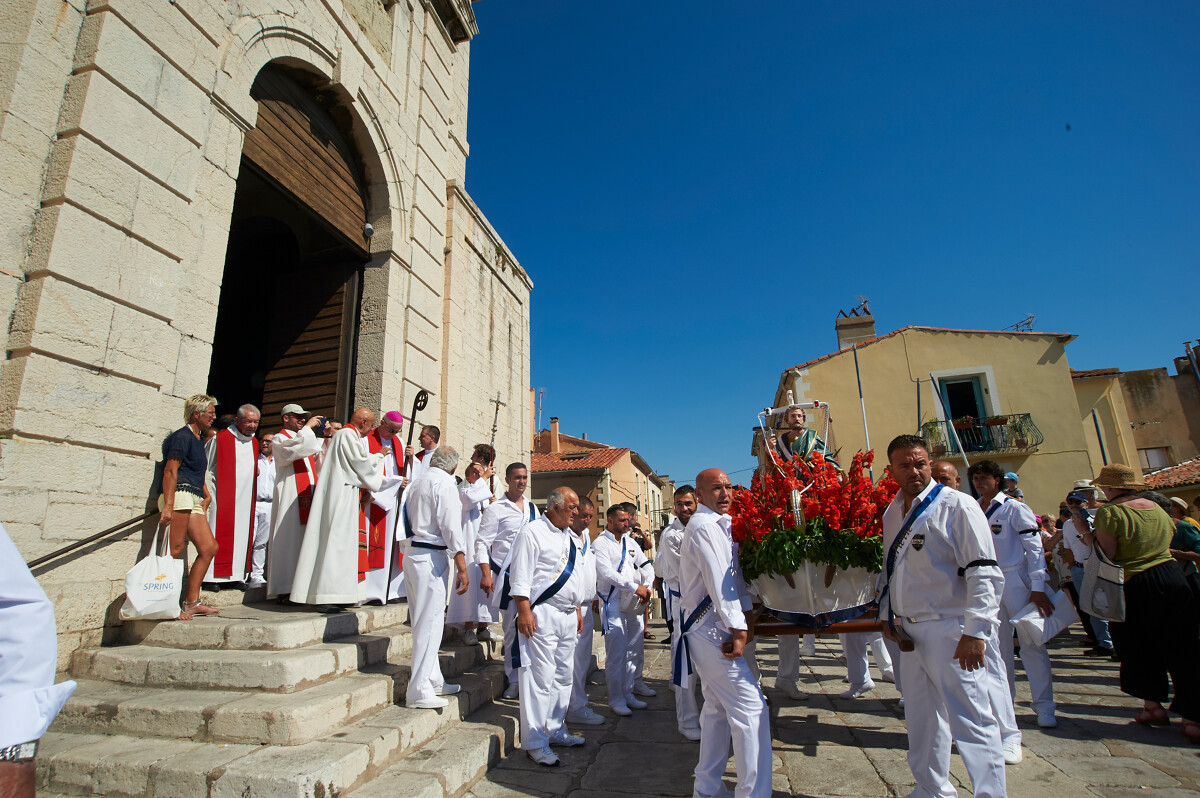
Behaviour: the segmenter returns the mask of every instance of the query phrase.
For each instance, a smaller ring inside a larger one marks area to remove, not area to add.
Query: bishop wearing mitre
[[[294,603],[321,605],[321,610],[335,612],[344,606],[359,603],[365,598],[365,578],[368,557],[367,528],[368,500],[364,501],[362,491],[380,491],[384,475],[384,461],[392,452],[388,446],[375,453],[369,451],[365,438],[375,425],[375,416],[368,408],[358,408],[346,426],[334,434],[316,486],[300,549],[290,597]]]

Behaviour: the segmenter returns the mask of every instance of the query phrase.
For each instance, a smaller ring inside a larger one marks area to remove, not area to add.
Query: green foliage
[[[853,529],[831,530],[821,518],[809,519],[803,529],[795,528],[769,533],[761,540],[749,539],[739,545],[739,559],[744,578],[749,582],[761,575],[782,575],[794,573],[803,562],[821,565],[832,565],[840,569],[863,568],[874,574],[882,570],[882,538],[878,536],[860,538]]]

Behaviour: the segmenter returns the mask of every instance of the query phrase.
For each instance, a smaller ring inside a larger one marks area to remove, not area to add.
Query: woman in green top
[[[1168,697],[1168,673],[1176,695],[1169,708],[1184,718],[1182,732],[1190,742],[1200,742],[1200,681],[1195,668],[1200,659],[1200,646],[1194,600],[1178,562],[1172,557],[1169,548],[1175,529],[1170,517],[1156,504],[1135,494],[1147,488],[1127,465],[1105,466],[1093,484],[1102,489],[1110,502],[1098,510],[1094,524],[1096,542],[1114,562],[1124,568],[1125,621],[1109,625],[1114,644],[1121,661],[1120,683],[1121,691],[1144,700],[1144,708],[1134,719],[1145,725],[1166,725],[1170,722],[1163,703]]]
[[[1192,567],[1200,569],[1200,524],[1186,515],[1187,505],[1182,499],[1175,497],[1170,499],[1168,512],[1175,524],[1175,533],[1170,546],[1171,553],[1178,561],[1190,563]]]

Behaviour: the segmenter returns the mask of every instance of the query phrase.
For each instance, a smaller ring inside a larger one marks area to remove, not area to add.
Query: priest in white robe
[[[376,601],[381,604],[397,601],[405,596],[401,548],[398,543],[405,531],[398,521],[401,511],[400,496],[404,483],[404,446],[399,434],[403,423],[403,416],[397,411],[388,411],[378,426],[365,437],[369,452],[375,454],[388,447],[392,451],[384,459],[384,475],[379,490],[371,493],[371,505],[368,512],[368,541],[367,568],[364,588],[366,601]]]
[[[217,551],[210,563],[203,582],[216,584],[246,583],[251,569],[251,557],[255,533],[256,471],[260,445],[255,436],[260,420],[260,412],[254,405],[245,404],[238,408],[234,424],[210,437],[205,445],[208,467],[206,477],[212,500],[206,514],[217,544]]]
[[[358,408],[345,427],[334,434],[314,493],[310,514],[299,553],[291,594],[292,602],[322,606],[322,610],[334,612],[363,600],[367,553],[367,534],[366,509],[370,504],[362,499],[362,490],[374,492],[380,490],[384,474],[384,459],[392,454],[389,446],[371,455],[364,438],[375,425],[375,414],[366,408]]]
[[[291,591],[301,543],[310,512],[313,494],[329,437],[319,437],[313,432],[323,419],[318,416],[311,417],[299,404],[289,403],[282,408],[283,428],[274,436],[272,446],[276,470],[270,540],[267,552],[267,596],[287,596]],[[338,425],[326,423],[325,432],[330,437]]]

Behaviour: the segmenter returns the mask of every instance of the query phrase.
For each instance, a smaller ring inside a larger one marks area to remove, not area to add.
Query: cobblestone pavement
[[[1018,720],[1024,734],[1024,762],[1006,769],[1010,797],[1119,798],[1152,794],[1157,798],[1200,796],[1200,746],[1189,745],[1180,734],[1177,716],[1167,728],[1143,728],[1130,720],[1141,703],[1120,693],[1117,684],[1118,663],[1084,656],[1082,632],[1061,636],[1051,643],[1059,726],[1050,730],[1039,729],[1028,703],[1029,692],[1018,663]],[[776,796],[905,796],[914,784],[906,762],[907,738],[895,686],[882,682],[872,661],[876,690],[856,700],[843,699],[845,667],[837,637],[818,638],[816,656],[802,660],[802,688],[813,695],[806,701],[792,701],[772,688],[777,660],[774,639],[760,639],[758,653],[772,717],[774,789]],[[604,726],[573,728],[588,737],[585,747],[557,750],[562,764],[554,769],[537,766],[520,750],[509,752],[470,793],[477,798],[510,798],[514,796],[562,796],[584,798],[690,795],[698,745],[685,740],[676,732],[665,627],[660,623],[650,627],[659,640],[647,643],[646,676],[659,695],[645,699],[651,706],[621,719],[608,711],[602,677],[594,674],[589,689],[593,707],[608,718]],[[970,795],[969,781],[959,756],[953,755],[951,774],[962,795]],[[731,757],[725,781],[731,788],[736,780]],[[516,714],[516,701],[505,702],[502,711]]]

